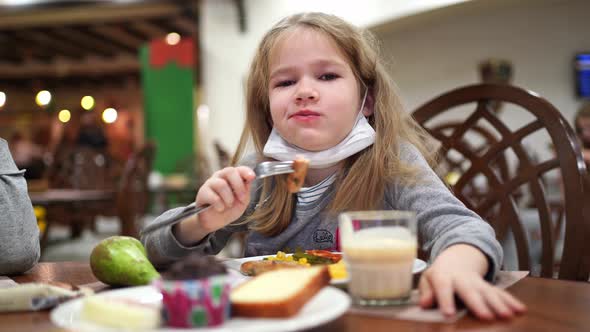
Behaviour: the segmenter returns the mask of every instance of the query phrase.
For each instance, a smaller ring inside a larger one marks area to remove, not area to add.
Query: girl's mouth
[[[293,114],[289,117],[299,121],[306,121],[313,120],[319,118],[320,114],[316,112],[308,110],[302,110]]]

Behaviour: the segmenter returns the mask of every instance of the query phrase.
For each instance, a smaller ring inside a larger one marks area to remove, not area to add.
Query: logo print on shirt
[[[333,235],[328,230],[322,229],[318,229],[313,233],[313,238],[314,242],[319,243],[333,243],[334,241]]]

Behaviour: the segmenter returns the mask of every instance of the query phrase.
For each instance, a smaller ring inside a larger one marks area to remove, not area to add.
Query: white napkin
[[[4,276],[0,276],[0,288],[6,288],[13,287],[19,285],[15,281],[8,277]]]

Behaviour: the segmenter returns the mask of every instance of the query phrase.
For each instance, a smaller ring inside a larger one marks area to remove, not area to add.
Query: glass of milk
[[[386,306],[406,303],[409,299],[412,288],[413,266],[417,253],[416,221],[415,212],[389,210],[387,211],[363,211],[342,213],[339,217],[339,227],[341,246],[350,277],[348,288],[350,294],[355,304],[366,306]]]

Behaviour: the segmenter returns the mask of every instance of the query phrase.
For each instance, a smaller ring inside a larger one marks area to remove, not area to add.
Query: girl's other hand
[[[526,306],[506,291],[495,286],[482,279],[488,267],[487,259],[483,253],[475,247],[464,244],[457,244],[446,249],[437,257],[432,266],[425,271],[421,277],[419,285],[421,307],[426,308],[432,307],[436,303],[443,314],[450,317],[456,313],[456,305],[454,299],[455,294],[463,301],[468,309],[477,317],[484,320],[507,319],[526,311]]]

